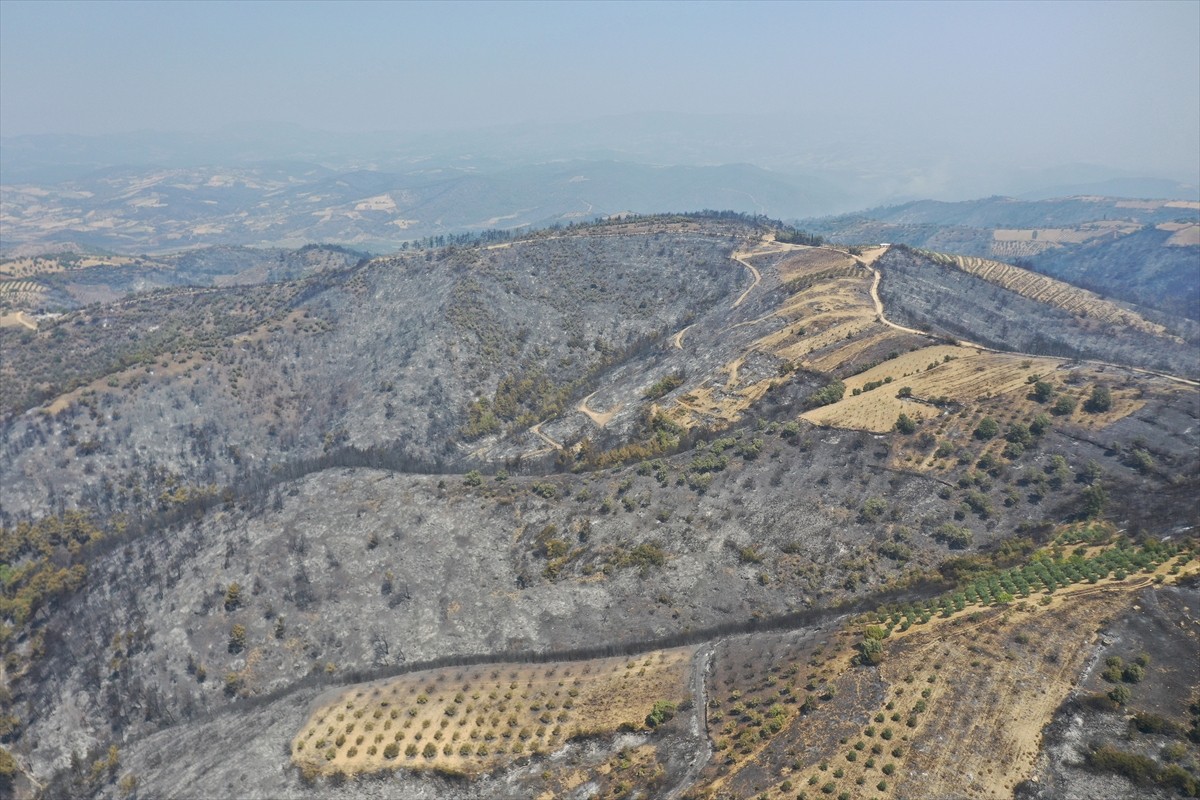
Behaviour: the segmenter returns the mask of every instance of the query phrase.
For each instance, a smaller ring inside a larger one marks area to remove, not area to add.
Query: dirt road
[[[712,757],[711,741],[707,731],[707,711],[708,701],[706,687],[706,680],[711,667],[716,640],[712,640],[698,647],[693,657],[692,672],[690,686],[693,705],[689,728],[690,735],[697,743],[697,750],[689,766],[688,770],[675,786],[664,796],[665,800],[677,800],[688,789],[692,786]]]

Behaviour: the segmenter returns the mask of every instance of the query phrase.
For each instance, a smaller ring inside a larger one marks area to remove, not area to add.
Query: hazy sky
[[[409,130],[574,120],[644,111],[781,115],[781,135],[888,139],[916,147],[964,147],[1038,164],[1083,160],[1122,168],[1193,174],[1200,169],[1200,2],[1136,3],[649,3],[182,3],[18,2],[0,1],[0,133],[95,133],[140,130],[210,131],[248,121],[277,121],[334,131]]]

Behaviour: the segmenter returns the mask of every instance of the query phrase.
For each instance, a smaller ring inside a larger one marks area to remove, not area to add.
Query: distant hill
[[[811,215],[844,203],[844,194],[828,182],[774,172],[743,163],[714,166],[658,166],[623,162],[570,160],[515,167],[483,169],[463,162],[456,166],[430,166],[401,172],[361,169],[337,171],[306,163],[273,162],[242,166],[181,168],[113,167],[54,184],[7,184],[0,189],[6,213],[1,246],[7,252],[51,252],[75,245],[124,254],[158,253],[205,245],[296,247],[316,241],[387,253],[413,239],[494,228],[518,229],[589,220],[619,213],[718,208],[779,217]]]
[[[920,201],[865,211],[857,214],[802,221],[803,227],[841,243],[895,242],[932,250],[991,258],[1027,267],[1112,297],[1156,309],[1167,314],[1200,319],[1200,203],[1188,200],[1135,200],[1106,197],[1075,197],[1033,201],[997,197],[956,203]]]

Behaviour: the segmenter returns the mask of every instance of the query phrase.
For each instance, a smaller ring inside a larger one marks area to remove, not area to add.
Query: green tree
[[[882,631],[879,631],[879,636],[872,635],[873,631],[868,630],[864,638],[859,644],[859,651],[860,663],[872,666],[877,665],[883,660],[884,652],[882,640]]]
[[[1108,501],[1107,493],[1101,484],[1097,483],[1085,488],[1081,495],[1081,513],[1083,517],[1088,519],[1098,517],[1104,510]]]
[[[989,416],[985,416],[979,423],[974,432],[974,436],[981,440],[988,440],[993,438],[999,433],[999,425],[996,420]]]
[[[1042,380],[1037,380],[1033,386],[1033,394],[1035,399],[1039,402],[1044,403],[1050,400],[1054,393],[1054,389],[1053,385],[1046,381]]]
[[[906,414],[901,412],[895,424],[895,429],[902,434],[911,434],[915,432],[917,428],[917,423]]]
[[[1023,445],[1029,444],[1032,439],[1032,434],[1029,427],[1021,423],[1012,423],[1009,427],[1005,435],[1006,440],[1011,443]]]
[[[1093,386],[1090,395],[1084,406],[1085,410],[1091,413],[1101,413],[1112,409],[1112,397],[1110,389],[1106,386],[1098,385]]]
[[[1071,415],[1075,410],[1076,404],[1075,399],[1066,395],[1062,395],[1058,399],[1052,409],[1052,413],[1059,416]]]

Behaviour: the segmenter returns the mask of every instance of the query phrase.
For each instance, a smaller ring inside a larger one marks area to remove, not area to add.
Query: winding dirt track
[[[548,444],[553,448],[558,450],[562,450],[564,449],[562,444],[554,440],[540,430],[542,423],[539,422],[530,428],[529,430]]]
[[[877,270],[873,270],[874,278],[870,290],[870,294],[874,304],[877,317],[880,322],[892,328],[900,331],[922,335],[928,335],[926,332],[915,329],[902,326],[892,322],[886,318],[881,300],[878,294],[878,287],[881,280],[881,273]]]
[[[730,257],[746,268],[753,276],[753,282],[737,299],[730,308],[738,308],[746,298],[761,282],[761,275],[757,269],[743,258],[757,253],[747,252],[736,252]]]
[[[589,417],[592,422],[601,428],[605,427],[611,420],[623,407],[623,403],[619,403],[605,412],[597,412],[589,408],[587,403],[597,393],[594,392],[583,399],[577,407],[577,410]],[[681,336],[683,332],[677,335]]]
[[[695,325],[692,324],[679,331],[674,335],[673,340],[674,348],[682,350],[683,348],[682,342],[683,336]]]

